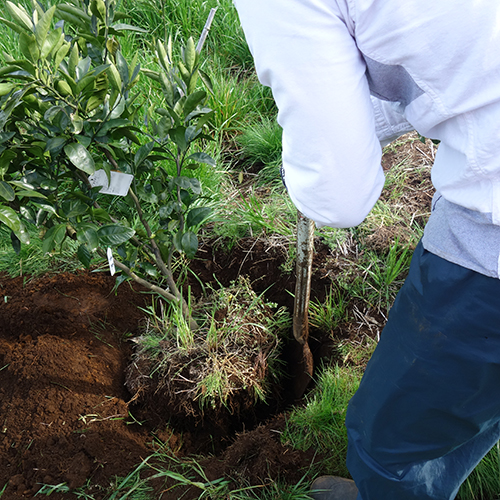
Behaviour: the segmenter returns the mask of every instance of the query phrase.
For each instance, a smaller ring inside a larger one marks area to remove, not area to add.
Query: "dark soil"
[[[0,492],[6,484],[2,499],[33,498],[42,483],[53,484],[65,483],[73,489],[89,482],[106,487],[116,476],[124,477],[155,450],[158,440],[165,442],[180,457],[195,454],[210,457],[201,461],[208,479],[242,475],[249,484],[261,484],[279,478],[292,484],[298,482],[314,459],[314,452],[299,452],[281,444],[278,435],[284,427],[286,410],[296,402],[292,368],[298,352],[291,343],[285,347],[283,356],[291,376],[285,387],[277,388],[273,401],[233,420],[214,422],[171,421],[167,428],[168,414],[162,423],[157,413],[133,403],[124,383],[126,369],[132,354],[131,337],[138,334],[142,314],[138,307],[150,304],[151,297],[135,286],[126,283],[115,289],[115,279],[102,272],[82,272],[74,274],[62,273],[33,279],[0,277]],[[294,276],[281,270],[288,258],[287,249],[266,240],[243,239],[229,252],[222,252],[217,242],[204,241],[191,268],[202,283],[215,283],[214,276],[224,287],[240,275],[248,275],[256,293],[266,292],[266,299],[291,308],[293,304]],[[312,296],[323,299],[334,276],[343,271],[343,259],[318,240],[316,244]],[[311,347],[317,364],[321,358],[332,358],[331,338],[319,332],[311,331]],[[421,194],[420,179],[412,179],[415,195],[409,190],[408,201],[429,205],[431,192]],[[337,335],[345,337],[357,335],[364,326],[360,324],[353,328],[346,324]],[[76,498],[72,493],[50,495],[52,499]],[[195,294],[201,292],[200,282],[192,278],[191,284]],[[178,493],[165,494],[161,498],[178,498]],[[383,324],[383,318],[375,318],[375,324]],[[367,322],[366,334],[373,334]]]
[[[126,283],[114,290],[115,279],[102,272],[82,272],[75,274],[63,273],[32,279],[24,277],[1,279],[0,321],[0,486],[8,484],[2,499],[32,498],[42,483],[55,484],[65,482],[72,488],[83,486],[90,478],[94,484],[106,485],[115,476],[123,477],[152,452],[152,430],[182,454],[216,452],[217,458],[211,460],[206,473],[213,478],[222,477],[229,470],[236,474],[240,467],[249,483],[265,481],[269,474],[298,480],[302,465],[311,463],[312,455],[285,448],[279,442],[279,432],[285,423],[279,412],[293,402],[293,390],[283,392],[270,406],[262,406],[234,421],[227,418],[205,427],[203,422],[178,421],[174,431],[162,431],[157,412],[129,404],[131,397],[124,385],[125,371],[131,356],[132,344],[128,339],[137,333],[142,315],[138,307],[150,303],[151,297]],[[214,272],[222,284],[228,283],[240,273],[248,274],[254,281],[257,292],[269,289],[269,299],[288,303],[294,280],[282,276],[279,266],[285,258],[281,251],[265,248],[263,242],[244,241],[227,256],[218,251],[218,260],[214,263],[211,246],[206,243],[201,253],[211,257],[195,262],[196,271],[204,280],[213,279]],[[315,291],[321,289],[321,272],[317,272]],[[72,494],[54,495],[50,498],[72,498]],[[289,347],[284,355],[289,356],[293,350]],[[318,259],[327,254],[318,251]],[[144,425],[137,425],[136,420],[145,421]],[[254,432],[242,432],[257,427]]]

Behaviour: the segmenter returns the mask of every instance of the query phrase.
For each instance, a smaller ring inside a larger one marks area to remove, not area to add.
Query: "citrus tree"
[[[19,35],[19,56],[4,55],[6,65],[0,69],[0,222],[9,228],[14,249],[29,243],[28,223],[40,227],[44,252],[52,252],[70,238],[78,242],[77,258],[88,268],[95,256],[107,256],[111,267],[122,271],[121,279],[131,278],[178,305],[193,330],[197,327],[173,275],[174,260],[182,254],[192,258],[198,247],[197,230],[211,214],[199,181],[192,173],[201,163],[214,165],[214,160],[201,149],[208,139],[207,124],[212,112],[205,104],[207,93],[199,84],[201,79],[209,86],[209,81],[200,68],[200,45],[189,39],[174,58],[171,40],[158,40],[148,49],[154,52],[157,69],[141,69],[136,55],[127,60],[121,49],[120,39],[128,30],[143,31],[124,22],[125,16],[116,10],[115,0],[76,0],[44,9],[36,0],[30,13],[21,5],[6,1],[9,19],[0,17],[0,21]],[[136,88],[139,79],[147,77],[163,97],[162,107],[151,106]],[[159,276],[167,286],[154,284]]]

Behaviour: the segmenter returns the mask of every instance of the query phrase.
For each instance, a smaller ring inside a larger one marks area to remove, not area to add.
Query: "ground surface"
[[[301,480],[301,467],[310,465],[315,453],[294,451],[279,443],[279,433],[284,424],[284,413],[294,402],[293,389],[286,390],[267,408],[257,408],[255,414],[244,416],[233,427],[225,423],[217,430],[204,428],[203,423],[177,422],[177,428],[158,427],[157,417],[129,404],[131,397],[124,385],[126,366],[130,360],[132,345],[130,338],[137,334],[142,314],[138,308],[149,303],[150,296],[124,283],[115,291],[115,280],[104,272],[82,272],[78,273],[49,275],[34,279],[0,277],[0,487],[7,486],[1,499],[33,498],[42,483],[51,484],[67,483],[73,489],[89,482],[105,486],[119,477],[125,476],[163,441],[180,456],[196,453],[209,458],[202,459],[209,479],[240,473],[252,484],[279,477],[292,483]],[[213,280],[214,275],[223,286],[241,274],[248,275],[257,293],[267,290],[267,298],[281,305],[292,306],[293,274],[284,273],[281,267],[288,259],[283,247],[269,241],[249,239],[242,241],[228,253],[221,252],[209,241],[204,242],[193,265],[195,272],[203,280]],[[334,274],[342,272],[342,260],[332,254],[326,245],[317,240],[314,267],[313,295],[322,298]],[[415,216],[424,218],[432,195],[429,185],[409,174],[403,203],[415,205]],[[346,327],[343,336],[355,335],[364,328],[374,336],[382,326],[383,317]],[[371,243],[374,248],[405,234],[379,227],[374,229]],[[406,151],[390,153],[385,160],[385,169],[411,155],[426,155],[429,150],[417,152],[415,144]],[[330,355],[328,343],[317,331],[312,346],[316,358]],[[285,357],[294,358],[293,345],[285,348]],[[70,493],[53,495],[49,498],[76,498]]]
[[[256,415],[249,415],[235,428],[222,421],[219,429],[179,423],[174,434],[158,428],[158,416],[136,407],[130,417],[128,403],[131,398],[124,385],[124,373],[131,354],[130,337],[137,333],[142,315],[138,307],[148,303],[150,297],[126,284],[113,291],[114,280],[104,272],[48,275],[35,279],[1,279],[0,314],[0,462],[0,485],[9,483],[3,498],[32,498],[41,483],[54,484],[65,482],[72,488],[82,486],[91,478],[93,483],[106,484],[115,476],[123,477],[154,450],[151,431],[156,431],[157,438],[166,440],[179,454],[216,452],[217,459],[211,460],[207,472],[213,480],[241,467],[249,479],[255,482],[265,478],[270,469],[281,475],[297,475],[302,463],[311,463],[311,454],[288,450],[279,443],[278,432],[284,425],[283,417],[270,415],[291,401],[282,400]],[[276,273],[281,259],[268,250],[265,257],[273,264],[265,267],[264,288]],[[238,267],[229,262],[218,264],[221,281],[230,280],[240,267],[242,260],[237,258]],[[251,256],[247,255],[247,271],[262,269],[261,256],[254,245]],[[234,432],[242,431],[245,424],[255,427],[259,420],[268,420],[267,424],[234,440]],[[134,424],[134,418],[150,421],[144,425]]]

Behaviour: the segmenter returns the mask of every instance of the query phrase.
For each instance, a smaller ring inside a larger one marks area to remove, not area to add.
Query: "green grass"
[[[345,459],[347,447],[347,436],[344,423],[347,404],[359,385],[360,378],[358,373],[348,368],[336,366],[336,367],[324,369],[318,377],[317,384],[313,392],[307,398],[306,407],[294,409],[288,417],[287,428],[282,437],[282,442],[300,450],[314,449],[318,454],[325,454],[326,458],[322,464],[323,472],[347,477],[349,475],[345,465]]]
[[[457,496],[458,500],[476,500],[495,499],[500,496],[500,444],[498,443],[484,458],[478,465],[462,485]]]
[[[251,165],[255,164],[270,165],[276,166],[281,164],[282,152],[282,130],[274,118],[263,117],[261,120],[244,125],[241,129],[241,133],[237,138],[237,142],[241,147],[242,155],[246,163]]]

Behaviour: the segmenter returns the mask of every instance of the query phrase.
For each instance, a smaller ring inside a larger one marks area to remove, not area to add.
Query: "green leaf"
[[[64,148],[65,153],[73,165],[79,169],[90,175],[92,175],[95,171],[95,165],[94,161],[92,157],[88,151],[82,144],[76,143],[70,143],[72,144],[67,144]]]
[[[168,72],[170,68],[171,62],[167,54],[167,52],[163,43],[161,40],[157,40],[156,44],[157,52],[158,59],[164,70]]]
[[[120,51],[118,51],[116,55],[116,66],[119,72],[122,81],[124,86],[126,87],[129,83],[129,71],[128,64],[126,60]]]
[[[79,51],[78,46],[75,42],[72,47],[68,63],[68,72],[70,76],[74,79],[76,79],[76,68],[79,63]]]
[[[116,246],[121,244],[129,240],[136,232],[132,229],[119,224],[108,224],[110,225],[102,226],[97,232],[99,242],[103,247]]]
[[[107,63],[108,61],[109,67],[107,71],[108,76],[111,87],[119,92],[121,91],[122,85],[120,74],[115,64],[108,58],[106,59]]]
[[[182,249],[185,253],[188,258],[194,258],[195,255],[198,248],[198,239],[195,233],[191,231],[188,231],[182,235],[181,244]]]
[[[128,24],[124,23],[117,23],[109,27],[114,30],[119,31],[131,31],[143,33],[149,32],[145,29]]]
[[[188,159],[195,161],[199,163],[207,164],[214,167],[216,166],[216,162],[215,161],[212,157],[207,154],[203,152],[199,152],[189,155]]]
[[[40,208],[40,213],[39,218],[43,212],[51,214],[57,216],[57,214],[56,210],[53,206],[48,203],[38,202],[34,202],[33,204],[38,207]]]
[[[171,139],[178,147],[181,152],[185,151],[187,149],[188,145],[186,141],[185,135],[186,131],[186,127],[179,126],[174,128],[169,131],[169,135]]]
[[[4,24],[15,32],[19,34],[23,33],[25,31],[25,27],[1,17],[0,18],[0,22]]]
[[[188,144],[192,143],[201,133],[203,131],[199,128],[195,126],[188,126],[186,130],[185,135],[185,139],[187,144]]]
[[[57,50],[61,47],[64,40],[64,35],[61,28],[58,28],[50,33],[44,42],[41,48],[41,57],[44,61],[52,52]]]
[[[12,208],[0,205],[0,222],[8,226],[12,231],[17,232],[20,230],[21,223],[17,214]]]
[[[16,192],[17,197],[20,198],[24,197],[42,199],[46,199],[47,197],[41,193],[38,192],[30,189],[31,190],[23,190]]]
[[[98,209],[93,209],[92,212],[92,219],[98,222],[110,222],[111,220],[110,216],[109,215],[105,209],[100,208]]]
[[[42,48],[47,37],[48,31],[49,31],[56,7],[55,5],[47,10],[41,17],[35,27],[35,35],[37,44],[40,49]]]
[[[38,60],[39,56],[39,50],[37,46],[36,40],[34,35],[28,34],[24,32],[20,34],[19,41],[19,47],[22,53],[29,61],[34,63]]]
[[[204,221],[211,215],[212,211],[211,207],[197,207],[190,210],[187,215],[186,220],[186,224],[188,227],[192,227],[196,226],[200,224]]]
[[[96,76],[92,73],[93,74],[88,74],[79,80],[78,81],[75,90],[75,94],[77,95],[84,91],[85,90],[90,86],[94,87],[95,82],[96,80]]]
[[[199,74],[202,81],[207,88],[210,93],[213,94],[214,94],[212,81],[211,80],[208,74],[203,71],[200,68],[199,70]]]
[[[152,151],[154,146],[154,142],[150,141],[152,142],[147,143],[139,148],[134,157],[134,162],[135,168],[138,168],[142,163],[148,156]]]
[[[42,250],[44,254],[50,252],[54,249],[56,245],[61,245],[66,235],[66,224],[62,223],[54,226],[49,229],[45,234],[42,246]]]
[[[194,41],[192,37],[187,40],[187,44],[184,50],[184,61],[189,72],[192,73],[194,69],[196,62],[197,57],[196,56],[196,51]]]
[[[207,94],[204,90],[200,90],[193,93],[188,96],[184,105],[184,114],[186,117],[205,99]]]
[[[87,270],[90,266],[92,260],[92,256],[91,253],[85,244],[83,244],[78,247],[77,252],[77,256],[80,261],[84,266]]]
[[[13,201],[15,198],[15,194],[13,189],[8,183],[4,181],[0,181],[0,196],[4,199],[8,201]]]
[[[201,194],[201,185],[199,179],[182,176],[180,176],[173,179],[175,184],[183,189],[190,190],[196,194]]]
[[[64,42],[60,48],[58,49],[54,59],[55,68],[58,69],[61,63],[66,56],[71,47],[72,46],[68,43]]]
[[[87,13],[80,9],[72,5],[66,4],[57,5],[58,16],[64,20],[68,21],[71,24],[78,24],[79,26],[84,28],[91,24],[91,17]]]
[[[141,68],[141,72],[147,76],[149,78],[160,83],[161,83],[161,80],[160,73],[156,71],[144,68]]]
[[[33,24],[31,19],[24,8],[21,6],[17,6],[8,0],[6,4],[7,9],[12,17],[13,17],[15,21],[28,30],[31,31],[33,30]]]
[[[65,217],[70,218],[85,214],[88,210],[88,205],[81,201],[77,199],[68,199],[64,200],[61,207]]]
[[[106,20],[106,5],[103,0],[92,0],[90,4],[91,12],[99,19],[103,22],[107,21]]]
[[[148,262],[145,262],[141,264],[141,266],[144,272],[150,276],[154,277],[158,277],[158,270],[155,266]]]
[[[97,233],[97,226],[93,224],[89,223],[83,223],[76,225],[78,242],[79,241],[89,247],[91,251],[95,251],[99,245],[99,241]]]
[[[130,121],[127,119],[122,119],[118,118],[116,119],[112,119],[104,123],[100,130],[98,131],[97,136],[103,136],[107,134],[109,130],[110,130],[132,125]]]
[[[16,86],[16,84],[12,83],[0,83],[0,96],[4,96],[6,95],[13,90]]]
[[[20,254],[21,246],[21,242],[14,232],[12,230],[10,234],[11,242],[12,246],[16,254],[18,255]]]

